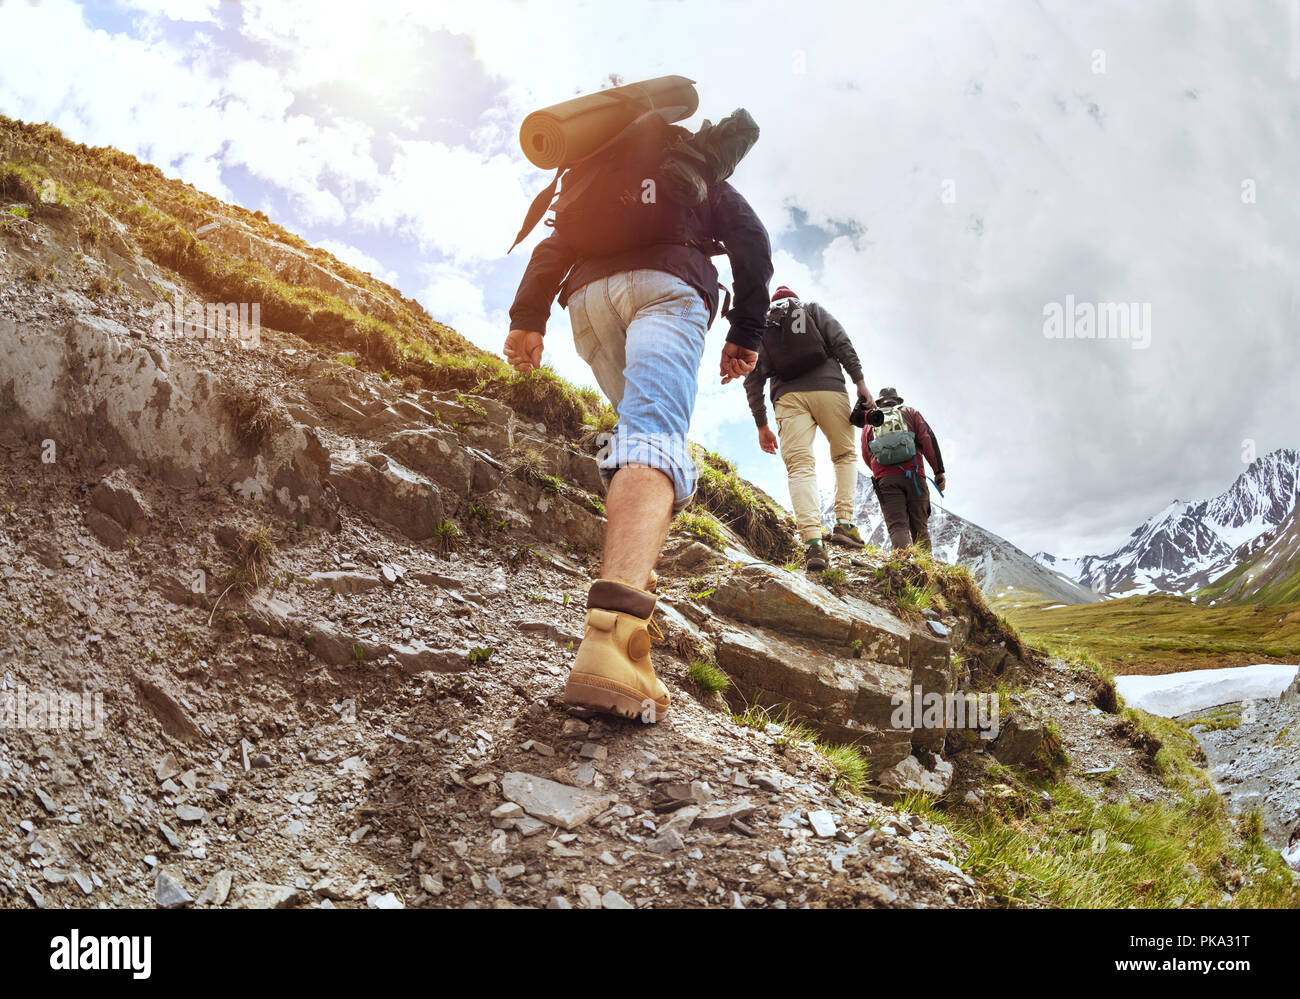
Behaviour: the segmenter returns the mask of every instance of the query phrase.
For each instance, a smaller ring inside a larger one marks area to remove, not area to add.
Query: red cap
[[[798,298],[797,294],[786,286],[781,285],[771,294],[771,302],[775,302],[781,299],[788,298]]]

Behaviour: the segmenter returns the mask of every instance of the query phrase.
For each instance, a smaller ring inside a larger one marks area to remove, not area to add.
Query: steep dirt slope
[[[589,443],[605,417],[596,402],[547,375],[516,379],[455,344],[454,335],[351,271],[283,266],[278,326],[265,319],[256,347],[214,334],[205,317],[179,332],[157,327],[159,303],[205,299],[215,263],[251,249],[236,240],[175,260],[157,252],[157,229],[122,221],[87,194],[62,155],[120,194],[136,182],[57,147],[54,202],[41,200],[38,163],[9,164],[0,247],[0,406],[9,414],[0,443],[0,608],[5,616],[0,741],[0,899],[5,905],[472,906],[970,906],[1031,900],[951,830],[935,803],[976,823],[1050,812],[1053,796],[1033,782],[1046,773],[1101,802],[1156,801],[1164,788],[1133,727],[1106,704],[1104,682],[1031,652],[980,600],[968,576],[922,559],[840,558],[837,573],[815,581],[782,568],[782,517],[710,455],[703,507],[679,523],[661,565],[663,642],[654,655],[675,703],[661,724],[623,723],[564,710],[558,699],[581,632],[585,589],[596,568],[604,512]],[[894,719],[893,707],[917,689],[925,694],[985,693],[999,710],[997,731]],[[303,302],[307,287],[345,302],[331,277],[360,290],[331,332]],[[212,233],[240,213],[191,194]],[[1066,766],[1063,747],[1105,771],[1104,785]],[[706,663],[729,679],[724,697],[709,693]],[[261,267],[274,260],[292,241],[255,247]],[[139,169],[159,198],[176,186]],[[87,238],[94,221],[113,235]]]

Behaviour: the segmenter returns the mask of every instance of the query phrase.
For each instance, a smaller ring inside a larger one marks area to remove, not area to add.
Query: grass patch
[[[837,568],[829,568],[820,572],[820,577],[823,583],[834,589],[842,587],[847,584],[847,574],[843,569]]]
[[[1188,729],[1199,726],[1208,731],[1233,730],[1239,728],[1242,718],[1242,710],[1240,704],[1217,707],[1184,723]]]
[[[794,521],[780,508],[757,492],[754,487],[736,474],[735,466],[728,460],[697,445],[691,445],[691,453],[696,463],[699,476],[696,496],[691,506],[708,512],[737,533],[757,556],[779,565],[793,558],[797,552]]]
[[[463,536],[455,522],[449,519],[444,519],[435,526],[434,533],[435,540],[443,554],[449,554],[457,547]]]
[[[1038,787],[1049,791],[1056,805],[1050,810],[1009,811],[1004,802],[1019,802],[1021,796],[991,797],[988,811],[974,818],[941,810],[930,813],[967,841],[971,849],[960,865],[1005,905],[1092,908],[1296,907],[1300,900],[1286,864],[1257,838],[1237,832],[1225,814],[1222,798],[1212,793],[1198,794],[1186,786],[1155,802],[1102,802],[1065,784],[1051,783]],[[1225,891],[1233,891],[1228,902],[1223,901]]]
[[[672,526],[719,551],[725,550],[726,544],[717,520],[708,513],[687,509],[677,515]]]
[[[727,674],[714,664],[705,660],[693,660],[688,665],[687,671],[690,680],[707,693],[715,695],[719,694],[730,686],[731,682]]]
[[[224,405],[234,422],[234,433],[237,440],[248,449],[257,451],[277,429],[288,424],[287,418],[277,412],[273,405],[253,388],[240,384],[227,383],[223,388],[222,397]]]

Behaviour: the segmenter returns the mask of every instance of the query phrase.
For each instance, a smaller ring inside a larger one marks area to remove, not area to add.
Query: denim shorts
[[[613,274],[590,282],[571,294],[568,305],[578,355],[591,366],[598,385],[619,413],[618,429],[602,448],[599,465],[606,484],[619,468],[629,466],[654,467],[670,477],[674,490],[674,513],[682,510],[694,493],[698,472],[688,450],[687,436],[695,402],[709,311],[701,294],[682,279],[662,271],[641,269]]]

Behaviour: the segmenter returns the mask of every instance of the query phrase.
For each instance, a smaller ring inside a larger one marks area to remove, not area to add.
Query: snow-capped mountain
[[[1282,524],[1239,549],[1239,563],[1237,567],[1214,582],[1196,600],[1209,603],[1253,603],[1274,604],[1290,602],[1300,599],[1300,505],[1297,505]]]
[[[1084,586],[1109,594],[1185,593],[1199,589],[1238,565],[1261,535],[1279,526],[1296,507],[1300,480],[1300,450],[1281,449],[1256,459],[1222,495],[1195,502],[1175,501],[1136,529],[1121,547],[1107,555],[1060,558],[1043,552],[1034,556],[1043,566],[1061,573]]]
[[[938,495],[932,491],[932,513],[929,523],[933,553],[942,563],[967,565],[986,596],[1000,604],[1048,600],[1061,605],[1097,601],[1097,595],[1060,574],[1044,567],[1027,554],[1004,539],[938,505]],[[859,471],[856,490],[854,519],[865,541],[888,550],[891,544],[869,477]],[[833,496],[823,493],[823,520],[828,527],[834,523]]]

